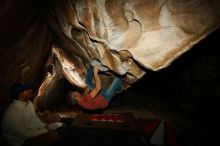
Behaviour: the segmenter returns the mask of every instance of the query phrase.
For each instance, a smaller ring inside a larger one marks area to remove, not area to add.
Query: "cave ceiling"
[[[0,61],[2,69],[0,82],[2,87],[1,92],[5,92],[12,83],[18,81],[38,83],[40,76],[45,76],[42,71],[48,66],[58,66],[54,68],[61,71],[60,76],[65,77],[70,83],[84,89],[85,70],[89,65],[98,64],[103,72],[102,79],[108,79],[109,75],[120,75],[124,80],[125,88],[140,79],[146,74],[148,70],[155,71],[159,71],[171,65],[173,61],[192,48],[193,46],[219,27],[220,17],[220,0],[61,0],[49,0],[45,1],[29,0],[4,0],[0,3],[1,41],[1,46]],[[41,87],[46,85],[44,83]]]

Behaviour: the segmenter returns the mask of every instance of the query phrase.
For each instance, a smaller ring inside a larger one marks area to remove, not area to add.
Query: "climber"
[[[72,104],[77,104],[85,109],[89,110],[102,109],[106,108],[114,95],[118,92],[122,90],[122,82],[121,78],[117,77],[115,78],[109,87],[110,88],[104,89],[102,88],[100,79],[98,74],[99,70],[99,68],[98,66],[94,66],[94,68],[91,67],[87,69],[86,80],[86,82],[87,86],[82,95],[80,92],[76,91],[68,91],[67,96],[69,97]],[[93,84],[93,80],[94,78],[94,82]]]

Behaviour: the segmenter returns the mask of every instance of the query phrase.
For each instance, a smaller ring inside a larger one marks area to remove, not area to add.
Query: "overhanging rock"
[[[158,71],[166,67],[182,54],[190,49],[193,45],[197,43],[219,26],[220,18],[220,11],[218,11],[220,4],[219,0],[159,0],[111,0],[101,0],[97,1],[85,0],[81,1],[71,0],[64,0],[62,1],[56,1],[49,7],[48,20],[51,26],[57,35],[56,44],[60,50],[62,50],[68,54],[72,54],[73,58],[78,58],[75,62],[76,68],[81,68],[87,66],[84,64],[91,64],[94,59],[101,64],[102,67],[106,68],[116,74],[124,75],[128,85],[139,79],[146,73],[147,69]],[[80,59],[83,64],[76,66]],[[74,84],[81,84],[78,82],[71,82]],[[74,59],[72,63],[74,64]]]
[[[0,66],[3,68],[0,73],[0,91],[1,97],[7,97],[10,85],[15,82],[30,82],[36,85],[40,84],[38,80],[42,74],[42,68],[45,66],[53,67],[53,72],[46,74],[43,82],[40,86],[38,93],[39,97],[45,97],[42,103],[56,103],[51,101],[60,98],[64,92],[58,92],[60,80],[65,78],[73,85],[80,88],[85,88],[85,69],[94,62],[100,65],[106,72],[101,74],[103,86],[107,86],[111,80],[113,75],[120,75],[123,79],[125,89],[145,75],[148,70],[159,71],[170,65],[173,61],[191,48],[210,33],[219,27],[220,21],[220,0],[61,0],[47,0],[43,1],[33,0],[22,0],[18,1],[14,0],[5,0],[1,3],[0,16],[1,22],[0,33],[1,37],[0,42],[1,51],[0,56]]]

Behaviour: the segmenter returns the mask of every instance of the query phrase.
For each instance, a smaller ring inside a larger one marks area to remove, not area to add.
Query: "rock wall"
[[[25,82],[32,83],[36,88],[36,85],[39,81],[41,75],[42,69],[47,59],[48,54],[50,51],[50,47],[53,36],[52,37],[52,32],[46,20],[45,13],[45,8],[39,1],[19,0],[2,0],[0,3],[0,64],[1,68],[0,75],[0,104],[1,102],[0,111],[0,115],[2,110],[10,101],[8,91],[9,87],[15,82]]]
[[[146,74],[148,70],[159,71],[167,67],[177,58],[184,53],[214,30],[219,27],[220,17],[220,0],[115,0],[47,0],[43,1],[35,0],[22,0],[18,1],[14,0],[3,0],[0,4],[0,20],[1,24],[0,29],[0,66],[2,67],[0,75],[1,98],[1,102],[5,102],[5,97],[7,97],[7,91],[10,85],[16,81],[33,83],[37,89],[40,87],[40,79],[42,78],[44,67],[48,65],[48,56],[53,57],[49,63],[53,65],[56,59],[61,65],[62,75],[56,78],[64,77],[72,84],[84,89],[85,68],[89,65],[91,65],[96,61],[105,72],[102,76],[105,81],[103,86],[108,85],[112,74],[121,76],[124,80],[125,89],[141,78]],[[53,84],[47,86],[49,87],[44,89],[46,90],[52,86],[57,86]]]
[[[147,69],[155,71],[165,68],[181,55],[219,26],[220,18],[220,13],[218,10],[220,3],[218,0],[168,0],[107,0],[95,1],[87,0],[82,1],[72,0],[67,0],[63,1],[57,1],[49,8],[48,19],[51,26],[58,36],[57,43],[61,49],[66,50],[80,57],[82,61],[87,63],[92,64],[92,60],[96,59],[101,65],[117,74],[124,75],[129,84],[130,84],[141,78],[147,71]]]

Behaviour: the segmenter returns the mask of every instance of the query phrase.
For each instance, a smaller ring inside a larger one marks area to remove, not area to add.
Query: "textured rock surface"
[[[67,0],[65,1],[58,1],[54,3],[54,7],[50,7],[49,22],[58,35],[57,42],[62,49],[66,49],[77,56],[81,58],[83,62],[91,63],[92,59],[97,59],[104,66],[116,73],[122,75],[127,74],[127,81],[131,83],[142,77],[147,72],[141,68],[141,67],[155,71],[157,71],[166,67],[174,60],[189,49],[212,31],[219,26],[220,18],[220,13],[218,10],[220,3],[218,0],[186,0],[136,0],[124,1],[113,0],[91,1],[90,0],[80,1]]]
[[[122,75],[125,81],[125,88],[129,86],[140,78],[149,70],[158,71],[170,65],[175,59],[188,50],[215,29],[219,27],[220,17],[220,0],[65,0],[43,1],[31,0],[33,1],[24,0],[18,1],[14,0],[1,2],[0,16],[1,26],[0,31],[1,43],[0,64],[2,68],[0,82],[2,97],[6,97],[8,88],[15,81],[31,82],[38,88],[43,69],[50,64],[55,65],[56,80],[40,86],[46,91],[37,94],[46,94],[50,97],[60,84],[59,80],[64,77],[74,85],[84,89],[85,68],[92,63],[94,59],[105,69],[109,71],[108,73],[103,73],[101,77],[105,79],[103,86],[108,85],[112,74],[118,75]],[[5,100],[1,97],[1,101]]]
[[[44,66],[50,47],[52,37],[52,33],[43,14],[45,13],[44,7],[39,3],[35,1],[23,0],[19,1],[15,0],[4,0],[0,2],[0,64],[1,68],[0,75],[0,104],[1,102],[0,111],[0,115],[3,108],[7,105],[9,101],[8,94],[8,90],[11,85],[15,82],[27,82],[35,84],[39,81],[39,76],[41,76],[42,68]]]

